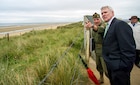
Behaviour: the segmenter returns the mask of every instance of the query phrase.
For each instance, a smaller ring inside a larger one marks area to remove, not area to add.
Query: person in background
[[[93,23],[95,24],[93,24],[90,22],[89,21],[85,23],[87,24],[85,26],[87,29],[92,28],[93,29],[92,34],[93,37],[95,42],[95,47],[96,61],[96,68],[100,75],[99,83],[100,81],[100,83],[104,83],[104,76],[103,78],[105,72],[107,76],[107,71],[104,60],[102,56],[102,45],[103,35],[105,28],[105,23],[103,23],[103,21],[101,19],[99,14],[95,13],[93,15]],[[93,55],[92,56],[93,58]]]
[[[129,19],[130,21],[130,23],[127,23],[132,27],[133,33],[133,34],[136,44],[136,54],[135,65],[140,68],[140,25],[139,18],[137,16],[133,16]]]
[[[136,47],[132,29],[127,23],[114,17],[114,10],[109,6],[104,6],[102,7],[101,8],[101,14],[104,21],[107,22],[107,25],[105,29],[102,48],[103,48],[102,51],[103,57],[105,61],[107,68],[108,73],[110,82],[111,85],[130,85],[130,73],[133,67],[135,58],[135,54]]]

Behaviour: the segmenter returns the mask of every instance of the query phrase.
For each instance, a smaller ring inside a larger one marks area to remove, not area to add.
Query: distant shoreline
[[[3,27],[16,26],[21,26],[34,25],[39,25],[52,24],[58,24],[69,23],[71,22],[43,22],[45,23],[41,22],[43,23],[39,22],[41,23],[0,23],[0,28]]]
[[[45,24],[41,24],[27,25],[21,25],[17,26],[19,25],[15,26],[10,26],[0,27],[0,38],[5,37],[8,35],[8,36],[12,36],[24,34],[24,33],[29,32],[33,30],[37,30],[52,29],[56,29],[58,25],[59,26],[63,26],[71,23],[53,23],[47,24],[49,23]]]

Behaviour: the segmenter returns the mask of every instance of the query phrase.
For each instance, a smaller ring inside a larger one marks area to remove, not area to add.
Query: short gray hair
[[[115,11],[111,8],[113,7],[108,6],[105,6],[101,7],[101,10],[106,9],[110,9],[108,10]]]

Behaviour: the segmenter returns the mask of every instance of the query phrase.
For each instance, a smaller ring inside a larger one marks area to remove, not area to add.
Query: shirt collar
[[[110,25],[112,21],[115,17],[114,16],[107,22],[109,26],[110,26]]]
[[[134,23],[136,25],[133,26],[132,22],[131,24],[134,28],[135,26],[140,25],[140,23],[138,22]]]

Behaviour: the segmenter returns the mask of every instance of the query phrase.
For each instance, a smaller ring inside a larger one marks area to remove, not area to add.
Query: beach
[[[2,38],[8,36],[12,36],[21,35],[25,33],[29,32],[33,30],[38,30],[51,29],[55,29],[59,26],[63,26],[71,23],[51,23],[49,24],[41,24],[27,25],[22,25],[10,26],[0,27],[0,38]]]

